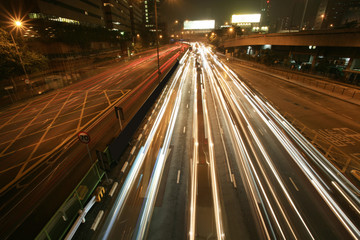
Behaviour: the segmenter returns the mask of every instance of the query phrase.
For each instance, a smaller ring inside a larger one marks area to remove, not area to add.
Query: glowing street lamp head
[[[22,26],[22,22],[17,20],[16,22],[15,20],[15,26],[17,27],[21,27]]]

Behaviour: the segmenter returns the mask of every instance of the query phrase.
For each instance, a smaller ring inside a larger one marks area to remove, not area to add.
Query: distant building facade
[[[76,1],[70,0],[61,0],[63,1],[55,0],[25,0],[23,1],[17,1],[25,7],[25,9],[29,9],[28,17],[33,19],[40,18],[44,18],[53,21],[64,22],[68,23],[81,24],[93,26],[104,26],[102,7],[101,9],[101,1],[97,0],[80,0]]]
[[[360,0],[322,0],[319,6],[314,25],[314,30],[325,29],[337,28],[354,27],[359,27],[360,21]]]
[[[271,1],[269,0],[261,0],[260,11],[261,9],[261,20],[260,24],[261,26],[265,26],[269,27],[271,23],[270,20],[271,5]]]
[[[107,29],[118,31],[125,33],[130,33],[131,31],[131,25],[130,16],[129,3],[125,0],[102,0],[103,7],[104,22]]]
[[[143,16],[144,16],[142,5],[142,2],[140,1],[133,1],[129,6],[130,13],[131,31],[133,37],[143,32],[144,28]]]
[[[145,27],[148,31],[152,32],[156,32],[156,24],[155,5],[155,1],[156,1],[157,12],[158,24],[159,24],[161,17],[159,10],[160,8],[161,3],[160,0],[146,0],[144,2],[144,19]]]

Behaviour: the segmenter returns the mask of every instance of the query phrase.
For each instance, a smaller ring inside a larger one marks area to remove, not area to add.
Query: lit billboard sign
[[[214,29],[215,27],[215,20],[199,20],[197,21],[185,21],[184,24],[184,30],[192,30],[209,29]]]
[[[232,15],[232,23],[258,23],[260,22],[261,14],[245,14],[241,15]]]

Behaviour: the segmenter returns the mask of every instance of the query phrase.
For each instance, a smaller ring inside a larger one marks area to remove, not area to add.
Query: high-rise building
[[[103,5],[104,19],[105,24],[106,28],[125,33],[131,33],[131,25],[130,16],[129,3],[125,0],[102,0]]]
[[[63,22],[96,26],[103,26],[103,15],[101,7],[101,1],[97,0],[81,0],[77,1],[69,0],[56,1],[46,0],[24,0],[22,1],[10,1],[14,4],[16,2],[17,6],[22,6],[22,9],[25,9],[28,13],[29,18],[35,19],[38,18],[42,18],[47,19],[53,21]]]
[[[260,5],[261,13],[261,20],[260,25],[263,26],[267,26],[269,27],[271,23],[270,22],[270,18],[271,4],[270,0],[261,0],[261,7]]]
[[[160,0],[146,0],[144,2],[144,20],[146,29],[147,29],[152,32],[156,32],[156,28],[155,23],[156,22],[155,17],[155,1],[156,1],[157,13],[158,23],[159,25],[160,13],[159,11],[160,7]]]
[[[144,28],[143,19],[143,13],[142,2],[136,1],[132,1],[129,6],[130,13],[131,29],[132,36],[134,37],[142,32]]]
[[[351,22],[358,26],[359,25],[360,7],[360,0],[322,0],[319,6],[315,21],[314,28],[315,30],[322,29],[342,28],[347,26]]]

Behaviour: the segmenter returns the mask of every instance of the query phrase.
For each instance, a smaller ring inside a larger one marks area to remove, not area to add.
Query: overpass
[[[261,53],[261,49],[272,49],[274,53],[289,59],[291,60],[295,60],[299,63],[310,63],[313,70],[319,60],[324,59],[334,63],[349,71],[360,70],[360,29],[334,29],[332,30],[307,31],[283,33],[260,34],[252,35],[240,36],[224,41],[225,52],[233,56],[244,54],[256,56]]]
[[[308,31],[281,33],[263,34],[242,36],[235,39],[225,41],[224,46],[226,48],[230,47],[234,47],[256,45],[270,45],[293,46],[310,46],[335,47],[360,47],[360,29],[336,29],[338,30]]]

